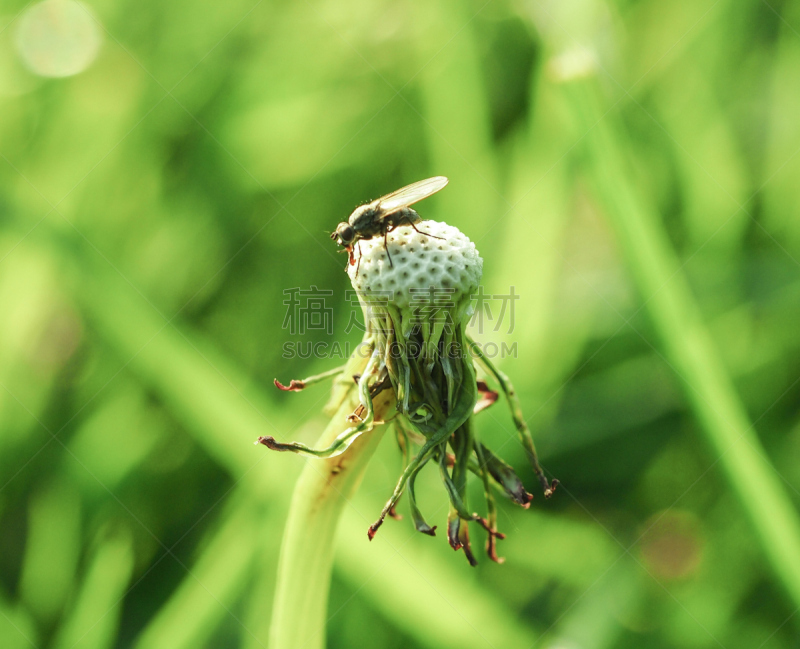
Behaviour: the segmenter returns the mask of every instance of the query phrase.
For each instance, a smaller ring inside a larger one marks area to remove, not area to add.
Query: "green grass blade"
[[[91,558],[86,575],[75,598],[73,607],[59,630],[53,645],[54,649],[106,649],[114,646],[122,605],[122,601],[130,581],[134,560],[131,535],[127,534],[120,534],[102,543]]]
[[[336,574],[354,589],[364,593],[370,605],[423,646],[474,649],[489,647],[506,647],[510,649],[529,649],[539,637],[537,630],[521,622],[488,592],[481,591],[463,566],[450,564],[440,556],[434,543],[443,539],[431,539],[414,531],[412,525],[385,525],[366,552],[361,549],[360,535],[365,523],[354,509],[344,511],[342,530],[337,542],[337,561],[342,569]]]
[[[135,649],[188,649],[207,645],[209,638],[223,620],[230,616],[234,618],[233,623],[237,624],[238,618],[230,609],[242,591],[249,575],[249,569],[258,549],[260,508],[254,499],[240,498],[237,506],[225,519],[220,528],[212,537],[199,559],[192,565],[188,566],[188,575],[139,636],[135,644]],[[174,561],[170,556],[164,561]]]
[[[609,116],[603,117],[593,80],[567,85],[573,107],[588,133],[585,139],[586,164],[598,197],[615,229],[631,273],[646,301],[646,307],[660,336],[668,361],[682,382],[685,392],[731,488],[737,496],[777,577],[796,604],[800,604],[800,520],[774,469],[771,465],[701,318],[690,289],[658,216],[647,200],[630,181],[631,175],[626,172],[626,152],[624,131]]]

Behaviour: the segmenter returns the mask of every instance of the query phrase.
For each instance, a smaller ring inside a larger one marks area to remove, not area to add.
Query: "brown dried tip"
[[[487,532],[489,536],[488,536],[486,548],[489,558],[493,561],[499,564],[504,563],[505,558],[498,556],[496,546],[496,540],[502,540],[506,538],[504,534],[491,527],[487,519],[482,518],[475,514],[475,519]]]
[[[506,558],[498,556],[496,546],[496,538],[501,538],[494,535],[490,534],[487,540],[486,550],[488,555],[491,560],[498,564],[503,564]]]
[[[472,553],[466,521],[462,522],[460,518],[456,518],[448,522],[448,540],[451,546],[455,550],[462,549],[468,561],[472,567],[478,566],[478,562]]]
[[[274,383],[277,388],[283,391],[299,392],[305,388],[305,383],[301,380],[291,380],[289,385],[285,386],[276,379],[274,379]]]
[[[548,486],[544,491],[545,498],[550,498],[554,494],[559,483],[558,479],[553,479]]]
[[[498,392],[491,390],[488,386],[485,381],[481,380],[476,381],[479,395],[479,398],[473,409],[473,414],[477,414],[490,406],[496,402],[499,396]]]
[[[514,499],[521,507],[525,509],[529,509],[531,502],[534,498],[533,494],[523,490],[523,491],[520,497],[522,499]]]
[[[354,412],[347,416],[346,420],[348,423],[355,424],[359,423],[363,420],[362,416],[366,410],[360,404]]]
[[[461,541],[459,539],[460,519],[454,518],[448,522],[448,541],[451,547],[456,551],[462,547]]]
[[[292,443],[288,444],[278,442],[271,436],[260,436],[255,443],[256,445],[261,444],[272,450],[280,452],[295,452],[297,445]]]
[[[373,540],[376,534],[378,529],[383,522],[382,517],[380,520],[372,524],[368,529],[368,538],[371,542]]]
[[[462,546],[466,557],[468,561],[472,567],[476,567],[478,564],[478,562],[471,550],[470,544],[468,542]]]

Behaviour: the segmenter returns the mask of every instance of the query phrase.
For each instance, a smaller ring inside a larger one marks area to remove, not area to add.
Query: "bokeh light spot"
[[[694,575],[701,566],[703,553],[703,542],[700,521],[688,511],[676,510],[669,510],[659,513],[650,518],[645,525],[645,531],[641,540],[641,551],[642,557],[650,572],[656,577],[670,580],[685,579]]]
[[[89,67],[96,57],[100,47],[102,38],[97,22],[86,6],[74,0],[46,0],[28,8],[20,19],[16,40],[17,50],[24,64],[37,75],[48,77],[65,77],[77,74]]]

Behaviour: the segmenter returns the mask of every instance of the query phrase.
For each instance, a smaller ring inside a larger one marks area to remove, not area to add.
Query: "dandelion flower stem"
[[[279,562],[275,601],[270,636],[270,646],[274,649],[322,649],[325,645],[328,594],[333,557],[334,537],[340,514],[359,484],[368,463],[385,431],[386,425],[376,424],[372,429],[359,436],[343,454],[325,459],[309,459],[306,463],[295,488],[286,525]],[[327,447],[348,428],[347,417],[359,403],[354,389],[349,397],[345,400],[318,442],[319,447]],[[377,421],[383,421],[394,411],[394,392],[388,389],[373,397],[374,416]]]

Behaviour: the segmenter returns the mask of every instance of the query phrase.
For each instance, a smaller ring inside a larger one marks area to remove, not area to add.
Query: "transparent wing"
[[[381,209],[389,212],[407,206],[411,205],[439,191],[448,184],[448,178],[441,176],[437,176],[410,184],[389,194],[378,199],[378,204]]]

